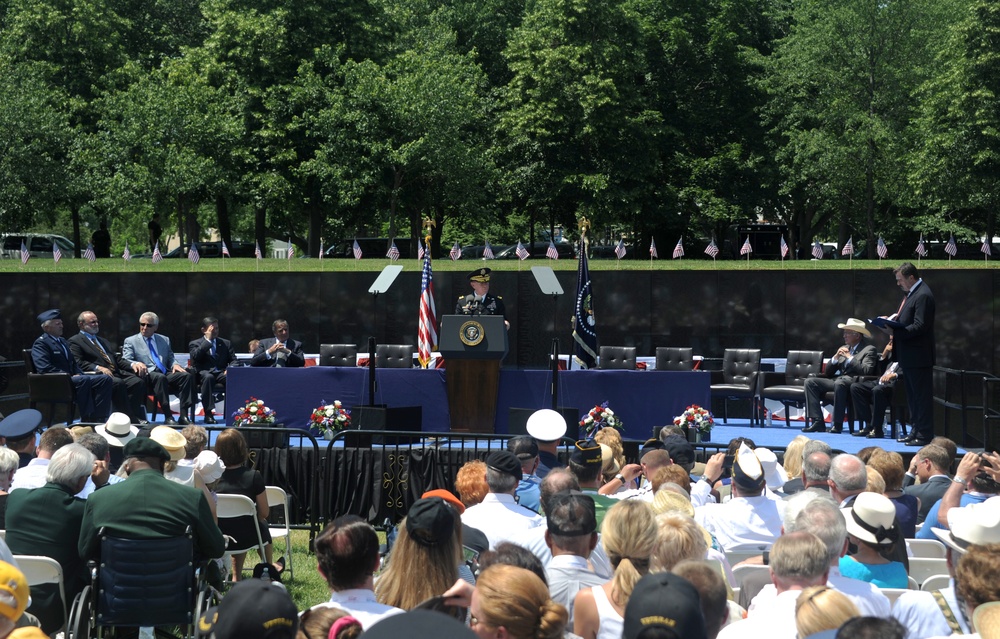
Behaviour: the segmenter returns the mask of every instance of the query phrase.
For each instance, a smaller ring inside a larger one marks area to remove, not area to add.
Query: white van
[[[0,236],[0,257],[10,259],[20,259],[22,241],[26,246],[32,258],[47,257],[51,258],[54,244],[59,246],[63,258],[74,258],[75,245],[69,239],[59,235],[49,234],[37,234],[27,233],[21,234],[7,233]]]

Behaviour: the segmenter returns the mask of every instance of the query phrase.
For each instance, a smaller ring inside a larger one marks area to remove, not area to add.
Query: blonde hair
[[[809,438],[803,435],[798,435],[787,446],[783,456],[782,465],[786,472],[789,478],[797,478],[801,476],[804,456],[803,455],[805,444],[810,441]]]
[[[565,607],[551,599],[547,586],[537,575],[523,568],[501,564],[494,564],[484,570],[478,578],[475,588],[480,594],[481,620],[491,626],[504,626],[510,639],[558,639],[562,637],[568,620],[568,613]]]
[[[467,508],[482,502],[489,490],[486,480],[486,463],[480,460],[474,460],[466,463],[459,468],[454,483],[460,499]]]
[[[609,509],[603,521],[601,532],[602,543],[615,570],[611,581],[612,585],[611,599],[615,604],[624,607],[635,585],[641,577],[649,572],[649,562],[657,542],[657,530],[652,510],[649,504],[640,500],[625,500],[616,504]]]
[[[795,615],[796,625],[799,637],[805,637],[822,631],[839,629],[847,620],[861,615],[858,608],[847,596],[825,585],[804,588],[796,601]]]
[[[708,546],[701,528],[691,517],[677,513],[668,512],[657,516],[654,521],[657,528],[657,541],[650,562],[650,572],[664,572],[672,570],[677,563],[686,560],[704,560]]]
[[[607,445],[612,451],[615,462],[619,468],[623,468],[626,464],[626,462],[621,434],[615,428],[601,428],[594,436],[594,441],[599,444]]]
[[[871,467],[867,467],[867,482],[865,492],[871,492],[879,494],[885,493],[886,489],[886,484],[882,476],[879,471]]]
[[[407,530],[405,517],[399,525],[397,539],[393,546],[387,567],[375,584],[376,599],[381,603],[409,610],[430,597],[439,595],[449,589],[457,578],[459,564],[462,560],[461,519],[455,516],[455,532],[448,541],[430,547],[417,543]]]
[[[902,489],[902,484],[905,471],[905,467],[902,456],[897,452],[880,450],[873,453],[867,464],[870,473],[873,470],[878,472],[884,481],[886,491],[897,491]]]

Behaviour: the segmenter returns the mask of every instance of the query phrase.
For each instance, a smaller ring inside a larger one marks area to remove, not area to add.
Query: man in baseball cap
[[[701,611],[700,598],[697,591],[687,580],[671,573],[664,572],[647,574],[637,582],[626,606],[622,634],[622,639],[644,639],[648,630],[656,628],[672,631],[678,639],[706,639],[705,621]]]
[[[467,509],[462,515],[462,522],[483,532],[488,537],[490,549],[495,549],[498,544],[509,539],[518,532],[541,525],[544,521],[542,517],[533,511],[517,504],[515,497],[516,488],[522,476],[521,465],[517,457],[509,451],[503,450],[491,453],[486,460],[487,469],[486,478],[490,492],[486,494],[482,502]]]
[[[279,583],[257,579],[238,581],[225,595],[218,606],[208,609],[199,621],[199,634],[216,639],[295,639],[299,624],[298,611],[286,589]]]

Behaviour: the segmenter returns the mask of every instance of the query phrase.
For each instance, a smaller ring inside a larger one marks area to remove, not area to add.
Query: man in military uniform
[[[465,315],[500,315],[504,317],[505,325],[509,330],[509,322],[506,317],[505,308],[502,298],[489,293],[491,268],[482,267],[474,271],[467,276],[474,292],[459,298],[454,314]]]

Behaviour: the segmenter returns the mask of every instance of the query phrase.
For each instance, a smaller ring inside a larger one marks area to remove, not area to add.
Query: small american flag
[[[323,240],[321,237],[319,243],[319,248],[318,259],[322,260],[324,257],[324,253]]]
[[[255,257],[257,260],[261,260],[263,258],[261,250],[259,244],[259,242],[255,242]]]
[[[718,256],[719,250],[715,242],[714,237],[704,251],[704,253],[710,256],[714,259]]]
[[[423,242],[421,241],[419,244],[418,248],[417,257],[418,260],[423,260],[425,253],[425,247]]]
[[[620,239],[614,250],[617,259],[622,259],[626,254],[626,248],[624,244],[623,239]]]
[[[854,255],[853,239],[852,235],[842,249],[842,255],[846,256],[847,255]]]
[[[54,263],[58,263],[62,258],[62,254],[61,250],[57,244],[53,242],[53,257]]]
[[[649,251],[651,259],[658,259],[658,254],[657,249],[655,243],[655,238],[651,238],[651,242]]]
[[[30,258],[30,254],[24,241],[22,240],[20,252],[21,254],[21,260],[23,265],[26,265]]]
[[[887,256],[887,247],[882,237],[880,236],[877,243],[877,254],[881,259],[885,259]]]
[[[400,257],[400,253],[394,241],[392,241],[390,246],[387,252],[386,257],[392,261],[397,261]]]
[[[919,256],[923,257],[927,255],[927,250],[925,246],[923,235],[921,234],[918,244],[915,251]]]
[[[953,257],[957,255],[957,245],[953,234],[951,234],[949,240],[944,249],[947,254]]]
[[[96,255],[92,244],[88,244],[87,248],[85,250],[83,255],[88,261],[93,262],[96,260]]]
[[[125,248],[122,255],[123,260],[127,262],[132,260],[131,259],[131,253],[128,244],[127,240],[126,243]]]
[[[991,256],[991,247],[990,242],[984,239],[981,249],[981,252],[987,257]]]
[[[359,244],[355,238],[352,248],[353,255],[355,260],[359,260],[362,259],[363,252]]]
[[[673,250],[672,254],[672,258],[675,259],[683,257],[685,254],[682,242],[682,238],[679,239]]]
[[[163,258],[159,248],[158,242],[156,242],[154,246],[154,250],[152,255],[151,262],[155,264],[163,260]]]
[[[200,254],[197,247],[197,243],[192,243],[190,248],[188,252],[188,259],[194,264],[198,264],[200,261]]]
[[[519,259],[523,261],[529,257],[529,253],[527,249],[523,245],[519,240],[516,248],[515,253]]]
[[[461,258],[461,248],[458,242],[456,241],[451,249],[450,248],[449,255],[450,259],[455,261]]]
[[[742,255],[747,255],[752,254],[753,250],[749,240],[749,234],[741,248],[740,253]]]
[[[780,241],[780,254],[783,259],[787,257],[789,252],[789,247],[783,235],[782,234]]]
[[[225,257],[231,257],[228,247],[225,241],[223,239],[222,244],[222,256]]]
[[[495,259],[494,253],[488,241],[487,241],[484,248],[483,253],[483,258],[490,260]]]
[[[812,254],[814,258],[819,260],[823,259],[824,252],[823,251],[823,246],[817,240],[812,247]]]
[[[287,259],[293,258],[295,254],[295,249],[294,245],[288,237],[286,255]]]
[[[558,257],[558,252],[552,240],[550,239],[549,245],[546,251],[546,257],[550,259],[558,260],[559,256]],[[616,256],[617,254],[617,246],[616,248]]]

